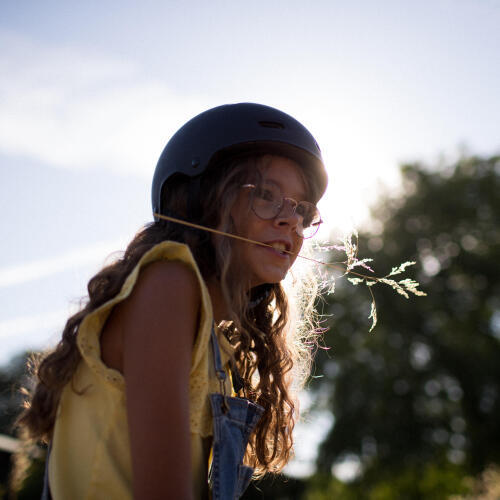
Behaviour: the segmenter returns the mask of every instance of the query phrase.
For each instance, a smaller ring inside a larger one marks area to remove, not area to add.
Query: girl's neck
[[[223,296],[222,290],[219,282],[215,280],[211,280],[207,282],[207,286],[210,296],[212,304],[214,320],[216,324],[219,324],[221,321],[229,319],[228,308]]]

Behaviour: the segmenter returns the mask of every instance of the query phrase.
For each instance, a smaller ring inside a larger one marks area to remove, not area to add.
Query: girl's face
[[[272,219],[263,219],[257,216],[249,205],[253,190],[242,187],[232,208],[231,213],[238,235],[270,245],[275,248],[270,248],[235,240],[235,255],[238,260],[235,268],[241,270],[242,275],[249,278],[251,288],[266,283],[276,283],[284,279],[296,257],[282,252],[281,250],[286,250],[295,254],[299,253],[303,240],[296,231],[300,218],[287,207],[282,212]],[[300,201],[307,200],[307,190],[304,183],[301,169],[297,163],[289,159],[274,155],[267,166],[261,170],[263,183],[277,186],[284,197]]]

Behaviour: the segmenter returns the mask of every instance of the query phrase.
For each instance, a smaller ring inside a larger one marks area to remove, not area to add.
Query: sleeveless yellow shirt
[[[121,373],[106,366],[101,359],[100,348],[100,335],[113,306],[127,298],[133,289],[143,266],[158,260],[174,260],[183,262],[193,270],[198,278],[201,294],[201,309],[197,335],[193,349],[189,385],[191,448],[194,498],[204,498],[206,494],[207,469],[210,437],[212,433],[212,419],[208,396],[212,392],[220,392],[219,383],[215,375],[210,339],[213,316],[210,298],[206,285],[188,247],[181,243],[166,241],[155,246],[143,256],[125,281],[119,293],[112,299],[84,318],[77,333],[77,344],[82,357],[71,382],[63,389],[55,423],[49,467],[49,482],[54,500],[107,499],[117,499],[124,500],[132,498],[132,471],[125,396],[125,382]],[[227,367],[232,351],[231,345],[223,335],[218,335],[223,364]]]

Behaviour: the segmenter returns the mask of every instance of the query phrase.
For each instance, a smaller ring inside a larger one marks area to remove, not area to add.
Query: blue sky
[[[398,192],[398,163],[419,158],[435,163],[442,156],[453,158],[462,145],[478,155],[500,152],[500,2],[496,0],[350,1],[185,1],[32,1],[3,0],[0,5],[0,190],[2,244],[0,248],[0,364],[25,347],[44,347],[55,341],[69,312],[76,308],[91,275],[97,271],[109,253],[122,248],[140,226],[151,219],[149,186],[155,163],[167,139],[190,117],[209,107],[228,102],[253,101],[278,107],[298,118],[314,133],[325,154],[331,181],[327,195],[319,206],[330,230],[335,231],[363,223],[381,188]]]

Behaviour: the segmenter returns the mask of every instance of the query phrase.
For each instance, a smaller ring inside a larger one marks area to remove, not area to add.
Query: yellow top
[[[166,241],[155,246],[143,256],[125,281],[119,294],[85,317],[79,328],[77,342],[82,358],[71,382],[63,389],[55,424],[49,468],[49,481],[53,499],[118,499],[123,500],[132,498],[132,471],[125,396],[125,382],[121,373],[106,366],[101,359],[100,348],[100,334],[113,306],[129,296],[138,278],[140,270],[149,263],[159,260],[178,260],[190,266],[197,275],[201,292],[201,311],[197,336],[193,349],[189,385],[191,448],[194,498],[203,498],[206,494],[207,465],[210,442],[209,438],[212,434],[212,419],[208,396],[212,392],[220,392],[219,383],[215,375],[210,339],[213,316],[209,293],[200,272],[188,247],[181,243]],[[223,335],[218,335],[223,365],[227,367],[232,351],[231,345]]]

